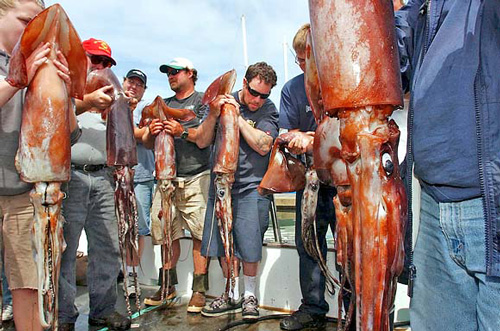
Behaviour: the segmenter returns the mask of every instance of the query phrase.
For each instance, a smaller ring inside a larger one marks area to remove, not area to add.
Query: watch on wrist
[[[184,130],[181,135],[180,138],[185,140],[186,139],[188,138],[189,133],[187,129],[185,127]]]

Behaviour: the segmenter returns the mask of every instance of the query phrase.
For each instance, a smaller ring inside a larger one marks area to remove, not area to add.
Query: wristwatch
[[[188,137],[189,132],[188,131],[185,127],[184,130],[181,135],[180,138],[185,140],[185,139],[189,138]]]

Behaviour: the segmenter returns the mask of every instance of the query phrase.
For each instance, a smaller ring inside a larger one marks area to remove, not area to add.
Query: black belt
[[[71,167],[72,169],[85,171],[86,172],[95,172],[103,169],[107,167],[107,165],[105,164],[100,164],[96,165],[88,164],[82,165],[72,164]]]

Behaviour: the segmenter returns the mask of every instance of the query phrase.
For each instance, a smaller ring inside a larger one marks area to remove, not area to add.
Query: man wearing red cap
[[[63,203],[63,214],[65,218],[64,235],[67,247],[62,256],[59,286],[59,330],[73,330],[79,312],[75,306],[76,288],[76,256],[81,232],[85,228],[88,244],[88,254],[89,260],[87,276],[89,288],[90,308],[88,321],[90,325],[107,327],[112,330],[125,330],[130,328],[130,320],[116,312],[115,307],[117,297],[116,280],[120,269],[117,222],[115,214],[114,193],[114,183],[111,169],[106,166],[106,123],[101,116],[102,111],[111,105],[112,98],[105,93],[114,88],[110,85],[85,95],[84,100],[76,103],[78,119],[82,132],[80,140],[72,147],[71,154],[72,171],[70,181],[66,190],[67,197]],[[92,38],[81,43],[87,54],[89,71],[109,68],[117,62],[112,58],[110,46],[103,41]]]

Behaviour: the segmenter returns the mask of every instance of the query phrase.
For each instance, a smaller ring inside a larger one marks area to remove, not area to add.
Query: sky
[[[145,99],[152,100],[158,95],[168,97],[174,95],[168,84],[167,76],[159,71],[158,67],[176,57],[184,57],[190,59],[198,71],[196,90],[204,92],[208,85],[220,75],[234,68],[238,76],[234,89],[241,89],[245,70],[241,17],[245,15],[248,55],[248,64],[264,61],[274,67],[278,77],[278,85],[272,90],[271,99],[278,108],[281,88],[285,82],[285,70],[283,45],[286,41],[288,80],[301,73],[300,69],[294,62],[292,39],[299,27],[309,20],[308,4],[306,0],[147,0],[140,1],[120,0],[90,0],[84,1],[62,0],[58,2],[67,13],[82,41],[91,37],[104,40],[111,46],[113,58],[118,62],[113,72],[121,79],[132,68],[142,69],[148,77]],[[48,7],[56,1],[45,1]]]

